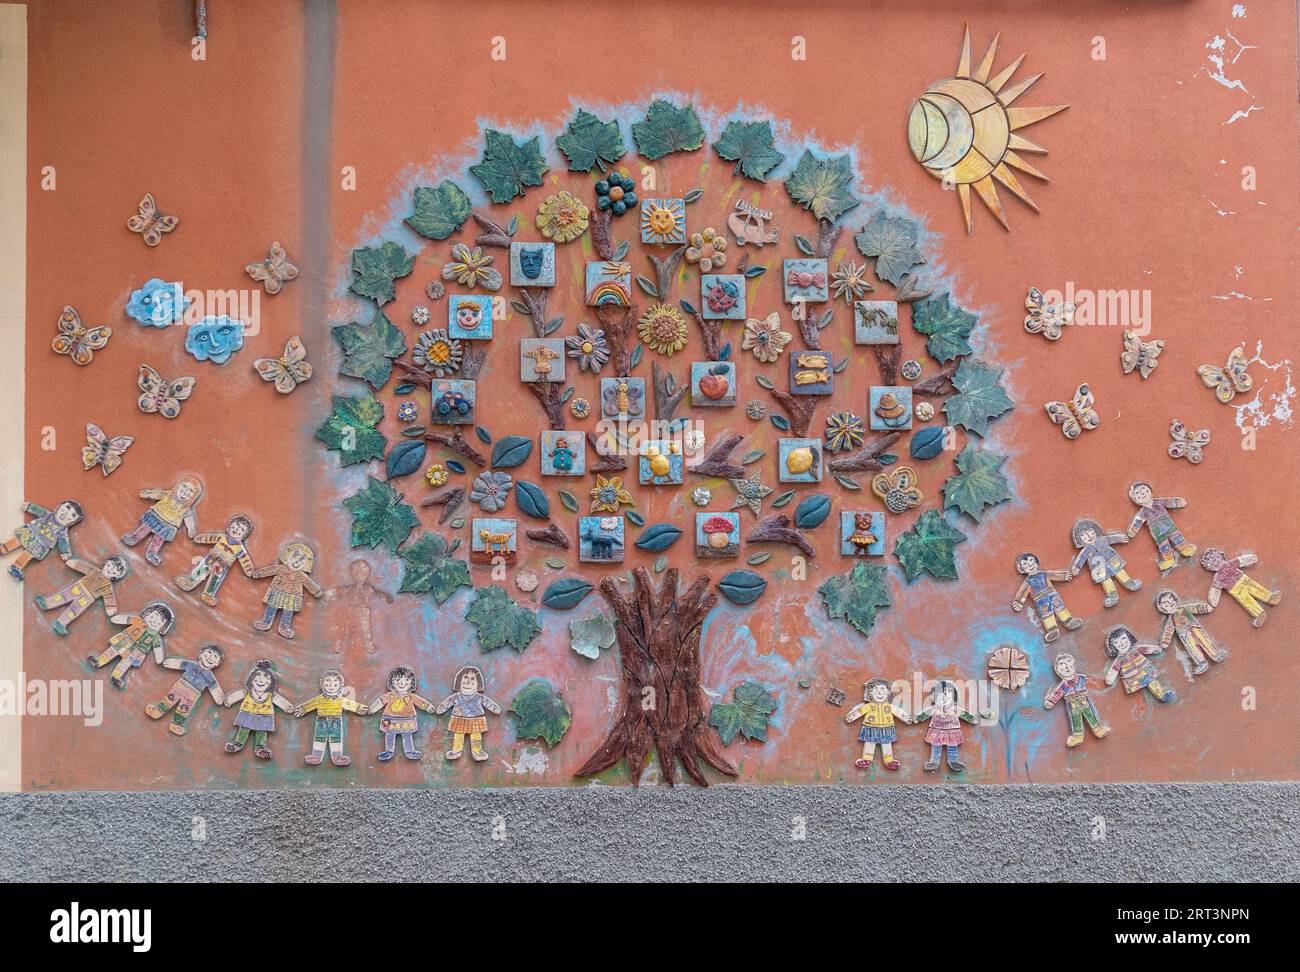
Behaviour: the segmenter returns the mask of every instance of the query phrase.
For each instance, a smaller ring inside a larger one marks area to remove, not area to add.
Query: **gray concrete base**
[[[510,790],[353,790],[24,794],[0,794],[0,879],[21,881],[184,880],[437,880],[471,873],[486,880],[627,880],[862,881],[871,879],[1017,881],[1300,880],[1300,783],[1002,786],[717,786],[709,789],[537,788]]]

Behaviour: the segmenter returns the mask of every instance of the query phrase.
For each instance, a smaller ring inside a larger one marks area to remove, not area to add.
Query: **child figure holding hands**
[[[911,721],[906,711],[893,701],[891,687],[886,679],[877,677],[870,680],[864,685],[864,701],[853,707],[845,716],[846,723],[852,723],[861,718],[863,724],[858,737],[863,744],[861,757],[853,764],[860,769],[869,769],[873,763],[875,748],[879,745],[886,770],[898,770],[901,765],[893,753],[893,746],[898,737],[895,721],[896,716],[906,724]]]

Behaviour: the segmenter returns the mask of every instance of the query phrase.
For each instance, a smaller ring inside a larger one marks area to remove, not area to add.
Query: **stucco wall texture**
[[[495,881],[760,880],[764,881],[963,880],[998,881],[1295,881],[1300,879],[1300,783],[1146,785],[783,787],[722,786],[705,791],[659,788],[298,791],[0,794],[0,878],[11,881],[212,880],[230,882],[338,880],[341,869],[354,880],[437,880],[469,874]]]

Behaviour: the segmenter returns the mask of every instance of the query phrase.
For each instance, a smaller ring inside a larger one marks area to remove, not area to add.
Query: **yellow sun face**
[[[974,72],[971,68],[970,33],[967,27],[956,76],[936,82],[912,105],[908,126],[909,145],[916,159],[934,176],[956,186],[968,234],[973,226],[969,192],[972,186],[1005,229],[1008,225],[994,182],[999,182],[1034,210],[1038,208],[1027,195],[1013,168],[1047,182],[1047,177],[1018,153],[1046,153],[1044,149],[1016,132],[1063,110],[1068,106],[1012,107],[1012,103],[1042,76],[1036,75],[1006,88],[1023,59],[1023,55],[991,78],[999,37],[994,38]]]

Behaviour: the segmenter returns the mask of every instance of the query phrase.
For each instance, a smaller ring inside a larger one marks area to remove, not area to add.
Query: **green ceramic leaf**
[[[831,511],[831,498],[825,494],[816,493],[810,495],[800,502],[796,508],[794,518],[796,526],[802,529],[812,529],[823,523]]]
[[[543,175],[548,169],[540,148],[539,138],[535,136],[522,143],[517,143],[507,134],[489,129],[485,136],[485,148],[481,161],[469,170],[483,185],[494,203],[505,203],[526,191],[526,187],[543,185]]]
[[[542,596],[542,605],[555,610],[568,610],[577,606],[593,589],[593,584],[581,578],[570,577],[556,580],[547,587]]]
[[[917,231],[916,224],[904,218],[887,216],[883,211],[877,211],[854,237],[860,252],[865,256],[876,260],[875,271],[879,279],[887,281],[896,286],[901,285],[904,276],[915,265],[923,262],[923,258],[917,246]]]
[[[757,122],[742,122],[734,120],[729,122],[714,147],[720,157],[726,160],[735,162],[734,172],[764,183],[768,173],[783,161],[784,156],[773,147],[774,137],[771,123],[767,121]]]
[[[852,194],[855,179],[850,158],[847,154],[823,159],[816,158],[811,151],[805,150],[795,169],[786,179],[785,187],[793,200],[814,214],[817,219],[833,222],[844,213],[860,204],[860,200]]]
[[[561,489],[556,492],[563,505],[571,512],[578,512],[580,505],[578,500],[571,492]]]
[[[715,703],[710,712],[709,725],[717,729],[724,745],[728,745],[739,734],[750,740],[767,741],[768,716],[777,709],[776,699],[762,686],[752,681],[748,681],[736,686],[733,692],[733,702]]]
[[[406,351],[406,342],[402,331],[395,327],[382,311],[377,308],[369,325],[362,325],[355,322],[332,327],[331,334],[344,355],[339,370],[342,375],[359,378],[378,390],[387,382],[392,372],[392,361]]]
[[[986,508],[1011,499],[1013,495],[1008,479],[999,472],[1007,457],[986,449],[976,449],[973,443],[968,443],[956,460],[958,474],[949,478],[942,486],[946,508],[955,508],[978,522]]]
[[[757,600],[766,591],[767,581],[760,574],[746,570],[739,570],[728,573],[717,584],[721,593],[731,602],[740,605],[747,605]]]
[[[483,652],[490,652],[508,645],[521,654],[541,629],[536,613],[515,603],[503,588],[495,584],[486,588],[477,588],[473,602],[466,614],[466,620],[475,627],[479,646]]]
[[[395,279],[406,277],[412,272],[415,257],[407,255],[403,247],[395,242],[389,241],[376,248],[362,248],[352,252],[351,267],[354,278],[350,286],[353,292],[376,301],[381,306],[395,298]]]
[[[568,160],[570,170],[588,172],[597,166],[603,172],[626,153],[626,148],[622,140],[617,121],[603,122],[595,115],[580,109],[577,115],[568,125],[565,133],[557,137],[556,145]]]
[[[517,467],[527,460],[532,451],[532,438],[519,435],[509,435],[498,440],[492,449],[491,466],[496,469]]]
[[[534,678],[524,685],[515,696],[508,710],[516,716],[516,734],[518,739],[543,739],[550,748],[559,743],[571,724],[572,714],[569,706],[555,690],[548,680],[541,678]]]
[[[609,616],[603,613],[598,613],[590,617],[570,620],[571,647],[574,651],[584,657],[594,660],[598,658],[600,651],[608,649],[614,645],[616,638],[615,628]]]
[[[399,591],[413,593],[431,593],[438,604],[442,604],[459,588],[473,586],[467,562],[449,557],[451,551],[444,536],[425,531],[417,540],[403,545],[397,553],[403,563],[403,572]]]
[[[451,236],[467,221],[471,214],[471,203],[465,192],[453,181],[445,180],[436,187],[417,187],[413,192],[413,213],[405,222],[420,235],[433,240],[444,240]]]
[[[339,452],[342,465],[346,466],[374,459],[383,458],[387,440],[376,428],[384,414],[383,405],[369,391],[362,396],[354,398],[339,396],[332,397],[333,413],[315,432],[315,438],[323,442],[329,450]]]
[[[830,619],[844,619],[864,636],[869,636],[879,609],[891,607],[891,599],[885,585],[886,571],[885,566],[857,563],[849,573],[831,577],[817,588]]]
[[[1000,380],[1003,370],[991,367],[975,360],[963,358],[951,382],[959,392],[944,403],[944,410],[950,424],[961,426],[981,436],[986,433],[989,420],[998,416],[1013,408],[1013,404],[1001,386]]]
[[[679,107],[661,99],[652,103],[645,118],[630,127],[639,153],[647,159],[654,160],[674,152],[696,150],[703,144],[706,134],[693,107],[689,105]]]
[[[940,363],[971,353],[972,349],[967,340],[978,320],[977,316],[951,304],[949,293],[916,302],[913,307],[913,326],[916,331],[928,337],[927,350]]]
[[[514,492],[517,505],[522,512],[531,517],[544,520],[549,518],[549,502],[544,491],[537,484],[524,480],[516,480]]]
[[[955,545],[966,539],[965,534],[948,524],[939,509],[930,509],[921,514],[912,528],[898,537],[895,544],[894,553],[902,566],[909,582],[925,571],[937,578],[956,579],[958,575],[954,554]]]
[[[386,477],[389,481],[409,475],[417,471],[422,466],[427,450],[426,443],[420,439],[407,439],[397,443],[389,453],[386,459]]]
[[[366,487],[345,499],[343,506],[352,513],[351,546],[375,548],[382,545],[395,553],[414,527],[419,524],[419,519],[411,506],[403,502],[403,496],[390,485],[368,476]]]

